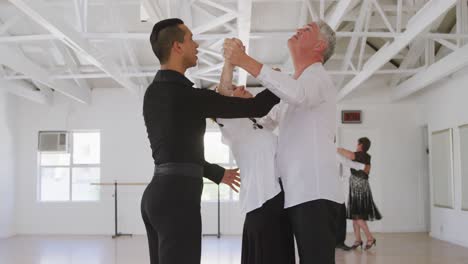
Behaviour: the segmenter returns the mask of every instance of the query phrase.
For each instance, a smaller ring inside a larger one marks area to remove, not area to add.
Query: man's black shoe
[[[352,249],[352,248],[343,243],[336,245],[336,248],[341,249],[345,251],[348,251]]]

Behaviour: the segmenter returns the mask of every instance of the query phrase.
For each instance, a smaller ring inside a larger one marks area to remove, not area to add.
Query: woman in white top
[[[241,184],[240,193],[240,202],[242,213],[246,214],[243,230],[242,249],[242,264],[286,264],[295,263],[293,235],[284,208],[284,195],[275,168],[275,161],[277,138],[275,134],[259,125],[255,119],[251,118],[241,119],[216,119],[222,133],[223,143],[229,146],[240,169]],[[233,90],[218,90],[223,95],[245,98],[250,98],[254,96],[243,87],[233,86]]]

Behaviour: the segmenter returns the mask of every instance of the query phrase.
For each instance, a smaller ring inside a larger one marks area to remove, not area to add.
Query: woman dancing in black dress
[[[368,179],[369,177],[371,156],[366,152],[369,150],[371,143],[367,137],[359,138],[356,153],[342,148],[338,148],[338,153],[347,158],[354,161],[369,165],[368,171],[351,169],[350,186],[349,196],[347,210],[347,218],[353,220],[353,226],[356,240],[352,247],[354,249],[358,247],[362,248],[363,244],[361,237],[361,229],[363,230],[367,238],[365,249],[367,250],[376,245],[376,241],[369,229],[367,222],[368,221],[380,220],[382,217],[377,207],[374,202]]]

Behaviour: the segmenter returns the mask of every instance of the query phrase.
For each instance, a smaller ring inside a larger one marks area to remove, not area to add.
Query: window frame
[[[229,147],[230,146],[223,144],[225,143],[219,142],[224,145],[228,148],[229,152],[228,156],[229,158],[229,163],[213,163],[222,167],[227,168],[237,168],[237,164]],[[229,199],[224,199],[220,198],[220,202],[223,203],[238,203],[239,201],[239,197],[237,194],[237,199],[235,199],[235,193],[231,188],[226,185],[227,188],[229,188]],[[204,134],[209,133],[214,133],[214,132],[222,134],[221,130],[218,128],[207,128]],[[205,178],[204,177],[204,182],[203,180],[204,185],[216,185],[216,183],[212,182],[212,181]],[[201,202],[206,203],[218,203],[217,199],[211,200],[203,200],[202,198]],[[221,188],[221,182],[218,186],[218,189]],[[206,149],[206,145],[204,145],[205,150]]]
[[[73,200],[73,174],[72,172],[74,168],[95,168],[99,169],[99,180],[101,180],[102,151],[101,134],[102,136],[101,130],[72,130],[70,131],[66,131],[69,137],[68,142],[69,146],[67,154],[70,154],[69,161],[69,165],[41,165],[41,157],[42,153],[38,149],[37,156],[37,195],[36,200],[40,203],[54,203],[58,204],[63,203],[97,203],[102,201],[100,194],[99,199],[95,200]],[[69,189],[68,200],[42,200],[42,168],[68,168],[69,174]],[[95,164],[74,164],[73,160],[74,154],[74,146],[75,138],[74,140],[75,133],[98,133],[100,138],[99,149],[99,163]],[[99,190],[100,193],[100,187]]]

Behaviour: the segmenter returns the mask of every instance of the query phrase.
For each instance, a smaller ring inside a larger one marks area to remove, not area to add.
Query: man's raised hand
[[[224,49],[224,56],[225,60],[230,62],[231,64],[235,66],[239,66],[239,65],[243,59],[243,56],[245,56],[245,48],[240,40],[235,38],[227,38],[229,39],[225,39],[223,47]]]

